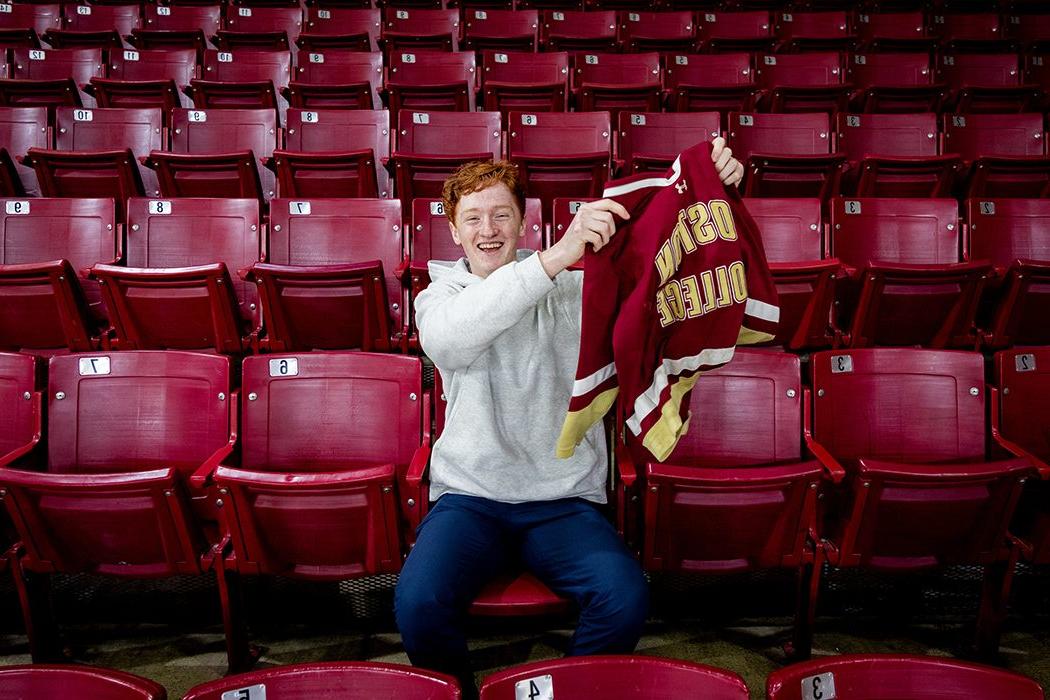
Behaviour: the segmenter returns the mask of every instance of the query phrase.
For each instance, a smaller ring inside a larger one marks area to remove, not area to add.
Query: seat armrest
[[[999,419],[999,391],[997,387],[989,387],[989,392],[991,399],[991,434],[996,443],[1015,456],[1027,460],[1034,467],[1040,479],[1045,480],[1050,479],[1050,465],[1016,443],[1002,435]]]
[[[29,442],[13,449],[6,454],[0,456],[0,467],[6,467],[10,466],[17,460],[34,450],[40,442],[42,434],[42,394],[38,391],[34,391],[31,398],[33,418],[34,432]]]
[[[812,429],[812,414],[811,389],[803,389],[804,425],[804,437],[805,443],[810,452],[821,464],[825,470],[829,479],[834,483],[841,483],[846,475],[846,470],[830,453],[827,449],[814,440]]]
[[[239,435],[238,415],[239,407],[239,391],[232,391],[229,396],[230,412],[230,432],[227,444],[215,451],[190,477],[190,485],[197,489],[204,489],[211,481],[216,468],[234,451]]]

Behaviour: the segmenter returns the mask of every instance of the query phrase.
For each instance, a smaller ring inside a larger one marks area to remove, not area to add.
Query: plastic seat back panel
[[[56,109],[56,144],[58,149],[77,151],[130,149],[137,158],[148,156],[150,151],[162,149],[162,115],[160,109],[134,109],[128,108],[106,109],[88,109],[60,107]]]
[[[389,173],[383,164],[390,156],[390,128],[389,115],[386,110],[350,110],[289,108],[287,118],[288,126],[285,135],[285,147],[286,151],[312,153],[331,152],[348,152],[371,148],[374,156],[378,196],[386,198],[392,194]],[[323,188],[327,173],[319,170],[312,173],[296,172],[298,178],[308,178],[311,186]],[[325,196],[338,196],[338,191],[333,191]],[[338,186],[345,192],[345,185],[340,181]]]
[[[756,84],[764,88],[772,88],[778,86],[828,86],[843,84],[842,58],[838,53],[830,52],[819,53],[787,54],[768,54],[758,56],[756,70]]]
[[[974,259],[985,259],[1000,267],[1008,267],[1019,259],[1050,261],[1050,200],[1042,199],[967,199],[966,206],[970,237],[970,256]]]
[[[929,53],[858,53],[850,57],[848,78],[857,88],[864,89],[879,86],[903,87],[931,85],[933,76]]]
[[[862,268],[870,262],[919,264],[944,264],[960,262],[960,236],[956,201],[951,199],[932,199],[834,198],[831,203],[832,253],[846,264]]]
[[[1029,114],[990,115],[986,114],[944,115],[944,153],[957,153],[967,162],[982,156],[1040,156],[1046,153],[1042,114]]]
[[[29,147],[47,148],[49,144],[47,129],[48,121],[46,107],[0,107],[0,147],[6,148],[8,152],[12,157],[24,156]]]
[[[672,163],[679,153],[697,143],[711,140],[720,134],[720,118],[718,112],[694,113],[634,113],[625,111],[619,114],[619,135],[618,156],[625,164],[628,172],[653,171],[662,171]]]
[[[858,162],[869,156],[933,156],[938,154],[938,142],[937,115],[932,113],[916,114],[836,114],[836,130],[838,134],[838,149],[846,154],[851,162]]]
[[[105,69],[101,49],[59,49],[37,50],[16,47],[12,52],[13,59],[11,77],[18,79],[53,80],[72,78],[77,85],[82,86],[88,83],[92,77],[105,77]]]
[[[0,457],[31,443],[39,426],[39,407],[34,405],[33,396],[37,389],[37,360],[32,355],[12,353],[0,353]]]
[[[151,680],[119,671],[83,666],[34,664],[30,666],[9,666],[0,671],[0,683],[11,698],[27,697],[49,697],[67,692],[73,692],[82,697],[89,697],[95,700],[159,700],[167,696],[164,688]]]
[[[780,199],[774,198],[745,198],[745,206],[759,228],[768,262],[777,263],[818,260],[822,258],[823,238],[821,205],[820,200],[813,198]]]
[[[832,152],[829,118],[827,114],[756,114],[730,113],[729,118],[729,144],[737,157],[743,160],[754,153],[785,155],[824,155]]]

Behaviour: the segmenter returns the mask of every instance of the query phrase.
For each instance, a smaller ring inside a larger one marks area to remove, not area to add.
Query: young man
[[[615,216],[627,220],[630,215],[618,202],[603,200],[583,205],[559,242],[543,252],[516,250],[524,232],[524,196],[515,165],[505,162],[476,162],[465,165],[444,183],[443,200],[453,239],[466,255],[454,263],[430,262],[431,285],[416,299],[416,319],[422,347],[441,373],[448,402],[444,432],[433,448],[430,471],[431,501],[436,501],[417,532],[417,539],[400,576],[395,599],[396,619],[412,664],[459,676],[468,695],[474,692],[463,628],[467,609],[482,587],[514,558],[556,592],[577,602],[579,619],[569,654],[630,653],[639,639],[647,610],[648,590],[640,568],[598,506],[606,502],[607,454],[603,424],[594,425],[568,460],[554,456],[572,389],[579,352],[583,273],[567,270],[581,259],[588,244],[599,251],[616,232]],[[743,167],[716,138],[711,156],[723,182],[731,186],[741,179]]]

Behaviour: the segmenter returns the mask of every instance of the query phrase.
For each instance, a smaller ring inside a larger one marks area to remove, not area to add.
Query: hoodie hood
[[[483,279],[471,273],[467,265],[467,261],[464,256],[455,261],[432,260],[428,262],[428,271],[432,282],[443,279],[465,286],[478,283]],[[519,249],[516,252],[516,262],[521,262],[537,252],[533,250]]]

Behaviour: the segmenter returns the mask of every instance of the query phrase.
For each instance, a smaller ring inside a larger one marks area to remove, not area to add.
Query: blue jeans
[[[639,640],[648,607],[648,587],[637,562],[624,545],[619,535],[594,504],[578,499],[515,504],[507,504],[476,497],[448,494],[439,499],[417,530],[417,540],[404,565],[395,593],[395,614],[406,651],[413,664],[463,677],[469,674],[467,646],[463,628],[469,605],[488,581],[516,559],[554,591],[575,601],[579,609],[579,622],[569,650],[569,655],[631,653]]]

